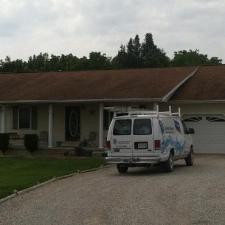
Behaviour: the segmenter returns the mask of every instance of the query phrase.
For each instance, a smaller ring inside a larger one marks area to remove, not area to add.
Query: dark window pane
[[[225,122],[225,119],[221,117],[206,117],[206,120],[210,122]]]
[[[184,130],[184,133],[187,134],[188,134],[188,129],[184,121],[182,121],[183,126]]]
[[[18,129],[18,107],[14,106],[16,107],[13,107],[13,129]]]
[[[202,117],[190,117],[182,120],[185,122],[198,122],[202,120]]]
[[[35,130],[37,129],[37,107],[33,106],[32,109],[32,129]]]
[[[113,115],[114,113],[107,110],[104,110],[104,130],[108,130],[113,117]]]
[[[127,120],[116,120],[114,126],[113,134],[116,135],[130,135],[131,133],[131,120],[129,119],[125,119]]]
[[[136,135],[148,135],[152,133],[151,123],[150,119],[135,119],[134,123],[133,134]]]
[[[29,129],[30,127],[30,108],[23,107],[25,108],[20,108],[19,111],[19,128],[22,129]]]
[[[109,112],[106,110],[104,110],[104,130],[108,130],[109,124]]]

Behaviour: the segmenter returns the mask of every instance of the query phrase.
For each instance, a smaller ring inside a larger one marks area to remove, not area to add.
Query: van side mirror
[[[188,130],[188,134],[194,134],[195,132],[195,130],[193,128],[189,128]]]

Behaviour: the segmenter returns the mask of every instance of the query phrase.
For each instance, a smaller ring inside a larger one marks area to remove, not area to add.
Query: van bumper
[[[126,164],[132,166],[136,166],[134,165],[141,166],[143,163],[143,165],[147,165],[156,164],[160,163],[161,159],[159,156],[153,156],[149,157],[106,157],[106,162],[110,164]]]

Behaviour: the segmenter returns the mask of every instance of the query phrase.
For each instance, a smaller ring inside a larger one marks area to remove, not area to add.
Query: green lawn
[[[66,159],[44,158],[17,158],[19,157],[12,158],[8,158],[0,157],[0,198],[4,197],[13,193],[13,190],[21,190],[28,187],[32,186],[40,182],[45,181],[54,177],[65,175],[80,170],[80,171],[98,167],[105,162],[102,158],[74,158]]]

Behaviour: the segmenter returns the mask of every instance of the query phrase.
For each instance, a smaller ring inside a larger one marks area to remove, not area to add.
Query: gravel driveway
[[[163,173],[156,169],[130,169],[129,173],[125,175],[119,175],[114,167],[105,168],[98,171],[79,175],[52,183],[36,190],[17,197],[6,202],[0,205],[0,225],[70,225],[94,224],[99,225],[103,224],[140,225],[138,224],[155,225],[189,225],[187,224],[205,225],[209,224],[216,225],[221,225],[225,224],[225,156],[198,156],[195,161],[195,167],[185,167],[183,161],[176,163],[176,170],[172,173]]]

